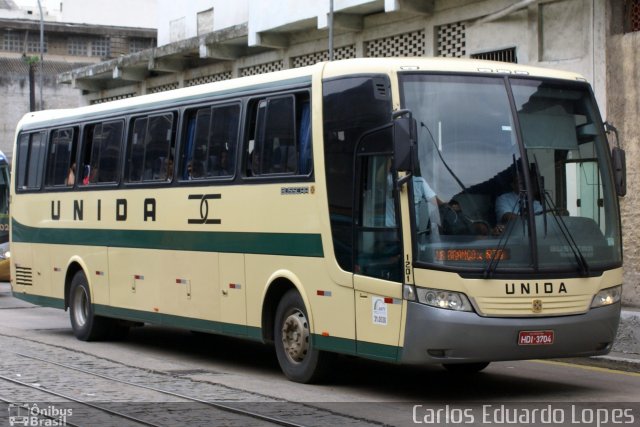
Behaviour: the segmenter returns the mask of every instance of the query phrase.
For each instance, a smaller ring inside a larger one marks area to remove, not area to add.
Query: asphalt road
[[[509,408],[539,408],[538,420],[520,419],[518,425],[546,425],[540,418],[546,408],[551,415],[563,416],[563,425],[615,425],[640,422],[640,373],[554,361],[526,361],[493,363],[480,374],[469,376],[453,376],[439,367],[411,368],[374,362],[348,357],[339,357],[329,381],[320,385],[304,385],[290,382],[281,374],[272,348],[255,343],[167,328],[148,326],[133,329],[125,341],[87,343],[77,341],[72,333],[67,313],[61,310],[37,307],[13,298],[8,284],[0,284],[0,348],[4,349],[17,339],[71,350],[133,367],[159,372],[182,372],[191,378],[291,402],[299,402],[387,425],[435,424],[440,425],[498,425]],[[438,420],[431,407],[441,409]],[[589,408],[603,408],[601,413]]]

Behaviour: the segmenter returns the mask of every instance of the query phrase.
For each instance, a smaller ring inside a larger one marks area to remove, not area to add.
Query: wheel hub
[[[282,339],[285,353],[290,360],[295,363],[299,363],[303,361],[309,349],[309,331],[307,319],[303,313],[299,311],[295,311],[285,319],[282,329]]]
[[[83,327],[86,322],[89,314],[89,304],[88,297],[85,290],[80,286],[75,289],[73,297],[73,311],[74,317],[79,327]]]

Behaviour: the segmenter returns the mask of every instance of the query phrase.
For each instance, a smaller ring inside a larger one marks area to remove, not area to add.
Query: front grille
[[[16,285],[29,286],[33,286],[32,270],[31,268],[18,266],[16,264],[15,283]]]
[[[518,317],[529,316],[553,316],[583,313],[588,310],[592,300],[593,295],[556,296],[534,295],[529,296],[507,297],[478,297],[474,298],[475,305],[480,314],[484,316]]]

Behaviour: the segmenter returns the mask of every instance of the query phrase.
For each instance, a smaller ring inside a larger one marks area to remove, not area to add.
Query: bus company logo
[[[73,416],[73,409],[61,408],[54,405],[48,405],[44,407],[40,407],[36,404],[29,404],[25,403],[21,404],[12,403],[8,405],[9,421],[9,426],[44,427],[67,426],[67,418]]]
[[[215,219],[217,218],[209,219],[209,200],[214,200],[221,199],[221,194],[217,193],[218,194],[190,194],[188,197],[189,200],[200,200],[200,218],[196,218],[188,219],[188,224],[221,224],[221,219]]]
[[[538,313],[542,312],[543,308],[543,305],[542,300],[538,299],[534,299],[532,302],[532,309],[533,313]]]
[[[532,283],[526,283],[505,283],[505,294],[510,295],[520,294],[521,295],[527,295],[534,294],[532,295],[549,294],[568,294],[567,288],[564,282],[557,284],[550,282],[540,283],[536,282]]]

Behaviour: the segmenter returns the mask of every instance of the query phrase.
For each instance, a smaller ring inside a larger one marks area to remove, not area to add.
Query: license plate
[[[518,345],[548,345],[553,344],[554,340],[554,330],[546,330],[544,331],[520,331],[518,339]]]

